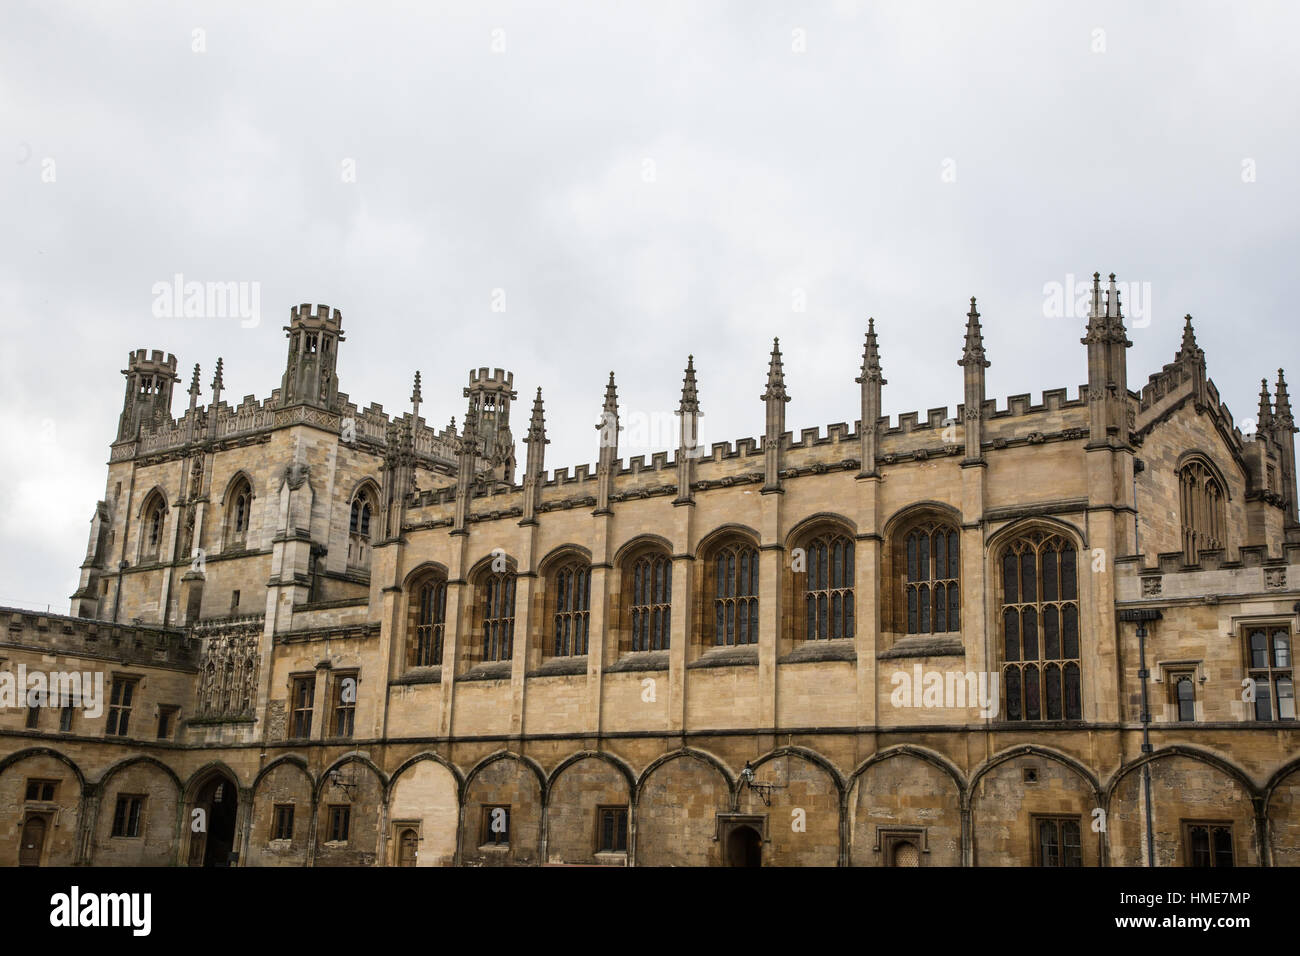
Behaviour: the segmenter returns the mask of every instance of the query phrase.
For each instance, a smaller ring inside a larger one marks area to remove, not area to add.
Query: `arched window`
[[[227,499],[227,517],[229,532],[228,540],[231,547],[245,547],[250,524],[253,495],[250,484],[246,478],[241,477],[232,487]]]
[[[363,487],[354,497],[350,505],[349,528],[348,564],[351,567],[365,568],[369,566],[371,537],[371,519],[375,509],[372,490]]]
[[[959,536],[956,528],[947,522],[927,521],[913,526],[905,532],[903,540],[905,575],[903,588],[906,611],[906,634],[927,634],[956,632],[960,630],[960,569]]]
[[[759,568],[759,555],[757,549],[747,543],[733,542],[716,549],[709,566],[712,579],[713,605],[713,643],[718,646],[758,644]]]
[[[552,653],[556,657],[580,656],[588,654],[590,589],[591,567],[584,561],[572,561],[559,568],[554,575],[552,585],[554,590],[553,633]]]
[[[1195,456],[1181,467],[1178,472],[1184,553],[1188,563],[1198,563],[1200,551],[1221,549],[1225,547],[1226,531],[1225,506],[1226,493],[1221,481],[1207,460]]]
[[[512,659],[515,606],[515,595],[516,577],[512,571],[489,572],[481,586],[483,601],[483,628],[482,637],[484,662],[506,661]]]
[[[1077,720],[1082,718],[1077,580],[1077,553],[1072,543],[1057,533],[1034,531],[1011,542],[1001,553],[1001,619],[1005,716],[1007,720]]]
[[[820,533],[803,546],[805,568],[802,573],[796,572],[796,584],[803,597],[803,637],[808,640],[853,638],[855,625],[854,590],[854,541],[847,536],[833,531]]]
[[[631,585],[629,608],[631,641],[630,651],[654,651],[668,649],[670,645],[672,585],[672,561],[666,554],[653,552],[633,558],[630,569]]]
[[[429,573],[416,581],[411,587],[408,650],[408,666],[416,667],[437,666],[442,663],[445,631],[447,584],[445,577],[437,573]]]
[[[166,504],[161,495],[154,491],[142,511],[141,546],[141,561],[158,561],[161,555],[166,515]]]

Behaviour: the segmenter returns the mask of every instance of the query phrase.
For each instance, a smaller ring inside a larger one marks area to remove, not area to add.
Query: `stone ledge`
[[[897,641],[893,647],[876,655],[878,660],[905,658],[940,657],[965,657],[964,645],[959,638],[928,636],[912,636]]]
[[[501,662],[493,662],[477,665],[454,679],[458,681],[467,681],[509,679],[511,675],[512,661],[503,661]]]
[[[857,656],[853,638],[830,640],[808,640],[803,642],[791,652],[779,658],[777,664],[825,661],[837,661],[856,662]]]
[[[441,682],[442,665],[434,665],[411,668],[398,677],[391,680],[389,685],[437,684]]]
[[[687,664],[688,669],[739,666],[756,666],[758,662],[758,654],[757,647],[752,645],[741,647],[723,647],[708,651],[697,660]]]
[[[610,666],[604,669],[605,673],[654,671],[667,671],[669,667],[669,650],[660,651],[636,651],[626,653]]]
[[[553,658],[543,662],[537,669],[527,672],[526,678],[568,675],[585,675],[587,671],[587,655]]]

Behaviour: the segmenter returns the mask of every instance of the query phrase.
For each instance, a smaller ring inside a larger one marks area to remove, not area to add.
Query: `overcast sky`
[[[550,467],[596,461],[598,417],[608,371],[615,370],[624,419],[657,449],[674,437],[646,433],[676,408],[687,353],[695,353],[706,442],[759,436],[768,351],[776,334],[784,349],[791,430],[856,419],[862,338],[869,315],[878,323],[888,415],[960,403],[963,317],[974,294],[983,318],[991,398],[1086,382],[1082,319],[1054,314],[1044,288],[1100,270],[1147,291],[1128,364],[1132,389],[1174,356],[1184,313],[1191,312],[1213,376],[1239,423],[1255,414],[1260,378],[1287,365],[1300,385],[1294,283],[1298,254],[1300,11],[1284,3],[751,3],[74,4],[6,2],[0,11],[0,605],[69,607],[120,409],[127,352],[140,347],[175,352],[183,373],[172,411],[181,414],[193,363],[201,362],[205,402],[216,356],[224,356],[227,398],[266,397],[281,381],[289,307],[308,300],[341,309],[346,336],[339,360],[340,387],[359,404],[405,410],[415,369],[423,371],[424,416],[437,426],[463,416],[467,370],[483,365],[512,369],[519,394],[513,432],[520,438],[536,386],[545,390]],[[260,319],[156,317],[155,282],[256,282]]]

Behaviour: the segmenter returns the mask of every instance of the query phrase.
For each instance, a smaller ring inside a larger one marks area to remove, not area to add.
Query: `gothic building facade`
[[[418,372],[408,411],[358,408],[339,388],[342,315],[323,306],[292,309],[283,381],[265,400],[224,401],[221,359],[205,404],[196,364],[183,414],[173,417],[176,357],[142,350],[129,354],[122,413],[69,615],[0,609],[0,812],[0,861],[13,865],[1063,865],[1300,865],[1300,785],[1292,659],[1300,626],[1300,545],[1292,406],[1283,377],[1262,389],[1256,427],[1243,434],[1221,402],[1188,319],[1172,363],[1130,388],[1125,325],[1113,278],[1095,277],[1084,338],[1087,384],[997,402],[985,395],[986,351],[973,298],[958,360],[963,403],[890,418],[882,414],[882,363],[874,324],[865,333],[857,422],[788,433],[781,350],[770,351],[763,436],[704,446],[696,440],[701,403],[693,360],[685,366],[677,450],[629,460],[619,458],[619,396],[611,373],[599,414],[596,466],[548,470],[542,390],[513,422],[514,374],[481,368],[469,373],[462,426],[426,424]],[[70,674],[104,685],[99,705],[73,694]]]

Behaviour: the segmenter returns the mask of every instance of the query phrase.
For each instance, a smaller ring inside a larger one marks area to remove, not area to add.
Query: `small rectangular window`
[[[159,711],[158,730],[157,735],[158,739],[170,739],[174,728],[175,718],[179,708],[172,706],[161,707]]]
[[[351,737],[354,730],[355,707],[358,682],[358,676],[356,672],[336,674],[333,683],[331,732],[334,737]]]
[[[57,791],[58,781],[43,779],[31,779],[27,781],[25,800],[32,801],[50,802],[54,800]]]
[[[272,839],[279,840],[292,840],[294,815],[294,804],[277,804],[274,808],[274,817],[272,833]]]
[[[62,706],[60,714],[60,732],[67,733],[72,732],[75,709],[71,704]]]
[[[480,846],[508,846],[510,833],[510,807],[506,805],[484,806],[483,813]]]
[[[136,678],[114,678],[111,692],[106,735],[111,736],[127,737],[128,733],[130,715],[137,682]]]
[[[350,805],[334,805],[329,807],[329,842],[347,842],[349,838],[350,822]]]
[[[309,738],[311,733],[312,715],[315,681],[314,677],[296,678],[292,685],[291,707],[292,711],[292,722],[291,735],[295,738]]]
[[[118,795],[113,819],[112,836],[117,837],[139,837],[142,814],[145,799],[145,795]]]
[[[230,610],[232,615],[236,613],[240,605],[240,590],[237,589],[232,591]]]
[[[627,851],[628,811],[627,807],[602,807],[598,809],[599,829],[599,852],[623,852]]]
[[[1192,867],[1233,867],[1235,863],[1234,845],[1231,821],[1183,821],[1183,831],[1186,865]]]
[[[1048,867],[1082,867],[1080,818],[1063,816],[1033,816],[1030,821],[1034,829],[1035,859],[1036,865]]]
[[[1254,692],[1253,716],[1258,721],[1295,720],[1296,716],[1293,677],[1291,666],[1291,644],[1289,628],[1283,625],[1257,625],[1246,629],[1245,644],[1248,677]]]
[[[37,706],[28,706],[26,714],[25,729],[38,729],[40,708]]]

